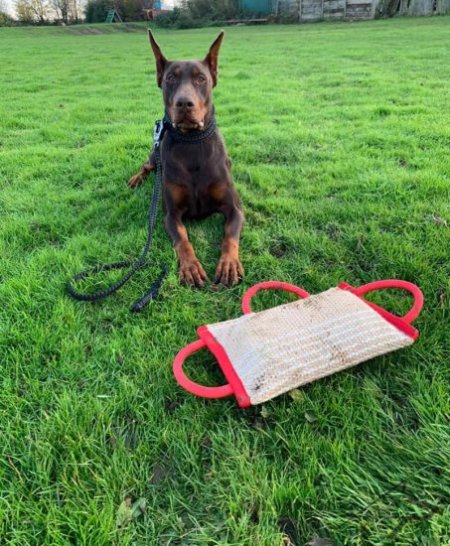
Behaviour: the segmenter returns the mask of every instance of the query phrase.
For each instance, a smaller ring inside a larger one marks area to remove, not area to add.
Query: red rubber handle
[[[259,283],[253,286],[246,291],[243,297],[242,304],[242,309],[244,314],[252,313],[251,304],[251,300],[256,293],[261,290],[272,289],[277,289],[282,290],[293,293],[297,295],[302,298],[306,298],[310,296],[310,294],[301,288],[291,284],[285,282],[279,281],[268,281]]]
[[[209,387],[201,385],[189,379],[185,374],[183,369],[183,365],[186,358],[206,346],[203,340],[198,340],[187,345],[179,351],[174,360],[173,367],[173,372],[178,383],[186,390],[192,394],[206,398],[222,398],[233,394],[234,392],[230,384],[228,384],[217,387]]]
[[[391,279],[389,280],[384,280],[372,282],[355,289],[353,291],[356,295],[361,296],[369,292],[382,289],[395,288],[403,289],[408,291],[414,296],[414,302],[412,307],[408,313],[401,318],[409,324],[415,320],[419,314],[423,306],[424,300],[423,294],[419,288],[411,282],[401,280]]]

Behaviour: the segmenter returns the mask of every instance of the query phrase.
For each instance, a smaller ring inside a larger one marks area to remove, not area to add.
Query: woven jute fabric
[[[333,288],[320,294],[260,312],[248,314],[236,319],[210,325],[207,328],[223,348],[249,396],[252,404],[261,403],[287,391],[370,359],[413,343],[413,339],[392,325],[360,298],[348,291],[338,288]]]

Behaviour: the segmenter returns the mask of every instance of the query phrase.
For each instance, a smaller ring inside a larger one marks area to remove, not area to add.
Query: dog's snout
[[[194,108],[194,102],[188,97],[179,97],[176,102],[176,107],[179,109],[186,109],[188,110]]]

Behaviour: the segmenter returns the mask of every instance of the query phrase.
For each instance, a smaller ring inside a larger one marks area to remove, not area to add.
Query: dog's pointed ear
[[[157,83],[160,88],[162,83],[163,74],[168,62],[167,58],[163,54],[150,29],[148,31],[149,40],[155,57],[156,63],[156,67],[157,73],[156,71]]]
[[[221,31],[211,46],[204,60],[204,61],[208,66],[212,76],[213,80],[213,87],[216,86],[218,77],[218,56],[220,47],[224,37],[224,31]]]

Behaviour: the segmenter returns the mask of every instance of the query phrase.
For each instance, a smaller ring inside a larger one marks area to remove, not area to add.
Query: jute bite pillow
[[[268,282],[255,285],[245,293],[242,304],[244,315],[236,319],[200,327],[197,331],[200,339],[184,347],[175,358],[173,366],[175,376],[179,384],[193,394],[209,398],[219,398],[234,394],[240,407],[246,407],[264,402],[292,389],[378,356],[412,344],[418,335],[418,331],[410,324],[420,313],[423,303],[423,295],[418,287],[406,281],[396,280],[384,280],[354,288],[345,283],[316,295],[310,295],[301,288],[282,282]],[[186,357],[205,346],[215,356],[229,384],[218,387],[207,387],[197,384],[186,377],[182,367]],[[414,295],[414,306],[404,317],[399,317],[364,299],[363,295],[368,292],[386,288],[403,288]],[[251,311],[250,303],[253,296],[261,289],[280,289],[295,293],[304,299],[256,313]]]

